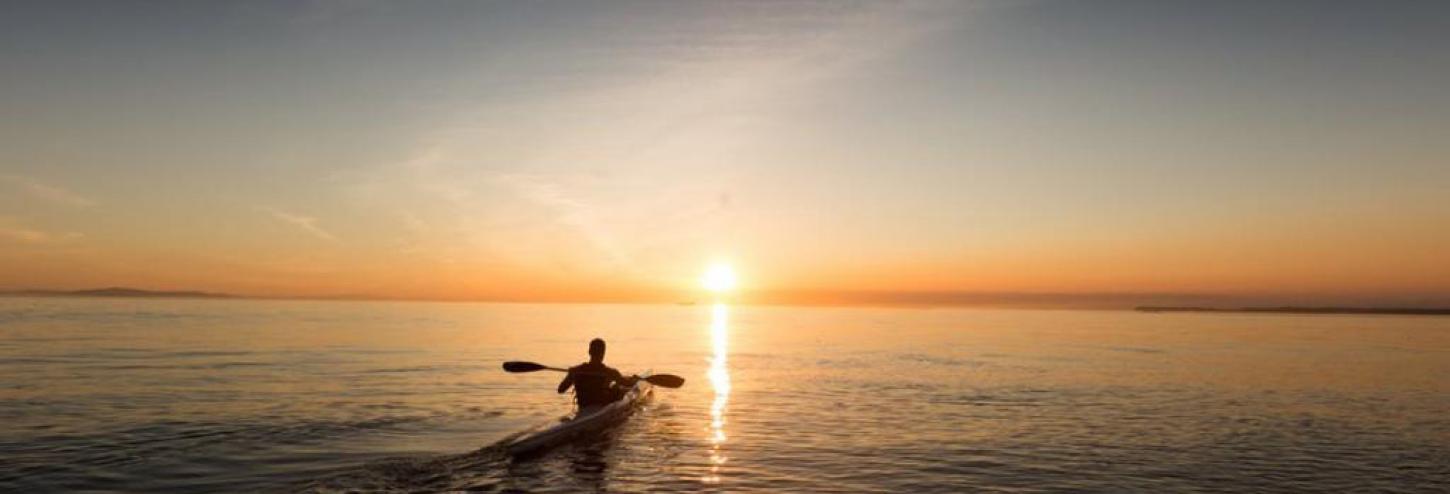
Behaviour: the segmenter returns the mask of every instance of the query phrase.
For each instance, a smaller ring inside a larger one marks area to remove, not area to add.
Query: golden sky
[[[265,296],[347,296],[468,300],[675,302],[700,298],[696,281],[709,262],[734,264],[743,300],[791,303],[984,303],[1029,299],[1039,304],[1128,304],[1170,296],[1199,296],[1244,303],[1450,304],[1450,62],[1444,3],[1203,2],[601,3],[597,4],[318,2],[91,4],[41,3],[15,8],[0,20],[0,111],[0,289],[132,287],[201,290]]]

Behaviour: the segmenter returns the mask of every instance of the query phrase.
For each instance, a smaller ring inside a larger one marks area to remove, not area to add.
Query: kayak
[[[650,395],[653,387],[645,378],[651,375],[647,371],[620,399],[610,403],[581,409],[572,417],[566,419],[557,424],[539,431],[524,435],[508,444],[507,450],[510,455],[521,456],[539,452],[588,434],[604,430],[626,419],[641,401]]]

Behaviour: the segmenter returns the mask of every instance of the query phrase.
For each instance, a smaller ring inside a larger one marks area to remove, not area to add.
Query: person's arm
[[[572,387],[574,383],[574,373],[571,369],[563,379],[558,386],[557,391],[560,395],[568,391],[570,387]]]
[[[634,377],[625,377],[616,369],[608,369],[611,374],[611,378],[621,387],[632,387],[636,380]]]

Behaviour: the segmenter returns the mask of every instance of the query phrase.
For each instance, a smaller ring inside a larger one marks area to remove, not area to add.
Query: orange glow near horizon
[[[1193,238],[1044,243],[1030,247],[905,259],[885,255],[853,260],[829,246],[802,246],[776,260],[752,255],[753,272],[761,275],[744,287],[735,268],[719,262],[697,272],[698,258],[651,264],[640,262],[626,271],[571,262],[561,267],[532,262],[503,262],[462,258],[449,262],[424,259],[394,262],[384,253],[331,258],[316,247],[300,246],[297,251],[258,261],[223,260],[198,248],[163,257],[128,250],[32,249],[0,252],[0,264],[8,275],[0,280],[0,290],[53,289],[88,289],[118,286],[155,290],[194,290],[250,296],[474,301],[672,303],[698,296],[700,289],[713,294],[729,293],[741,303],[823,304],[834,305],[891,304],[921,293],[1046,293],[1064,295],[1114,293],[1231,295],[1248,304],[1303,300],[1325,304],[1393,304],[1400,300],[1445,300],[1450,269],[1434,248],[1400,249],[1416,238],[1407,230],[1385,229],[1377,235],[1320,234],[1303,227],[1270,234],[1211,235],[1206,231]],[[1426,245],[1450,244],[1450,235],[1426,230]]]

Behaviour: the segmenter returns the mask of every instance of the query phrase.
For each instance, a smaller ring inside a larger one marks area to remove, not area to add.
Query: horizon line
[[[204,299],[336,301],[455,302],[468,303],[565,304],[703,305],[725,300],[733,305],[823,307],[886,307],[917,308],[960,307],[1105,310],[1141,310],[1145,308],[1192,308],[1222,311],[1274,308],[1315,309],[1360,309],[1443,310],[1450,306],[1442,296],[1399,296],[1363,297],[1357,302],[1347,302],[1351,297],[1343,295],[1287,294],[1238,295],[1217,293],[1149,292],[977,292],[931,291],[811,290],[765,290],[745,291],[726,297],[642,298],[572,297],[435,297],[364,294],[338,294],[320,295],[282,294],[264,295],[184,289],[149,289],[115,285],[101,288],[77,289],[43,289],[31,288],[0,290],[0,296],[127,298],[181,298]],[[1362,298],[1379,298],[1377,303]]]

